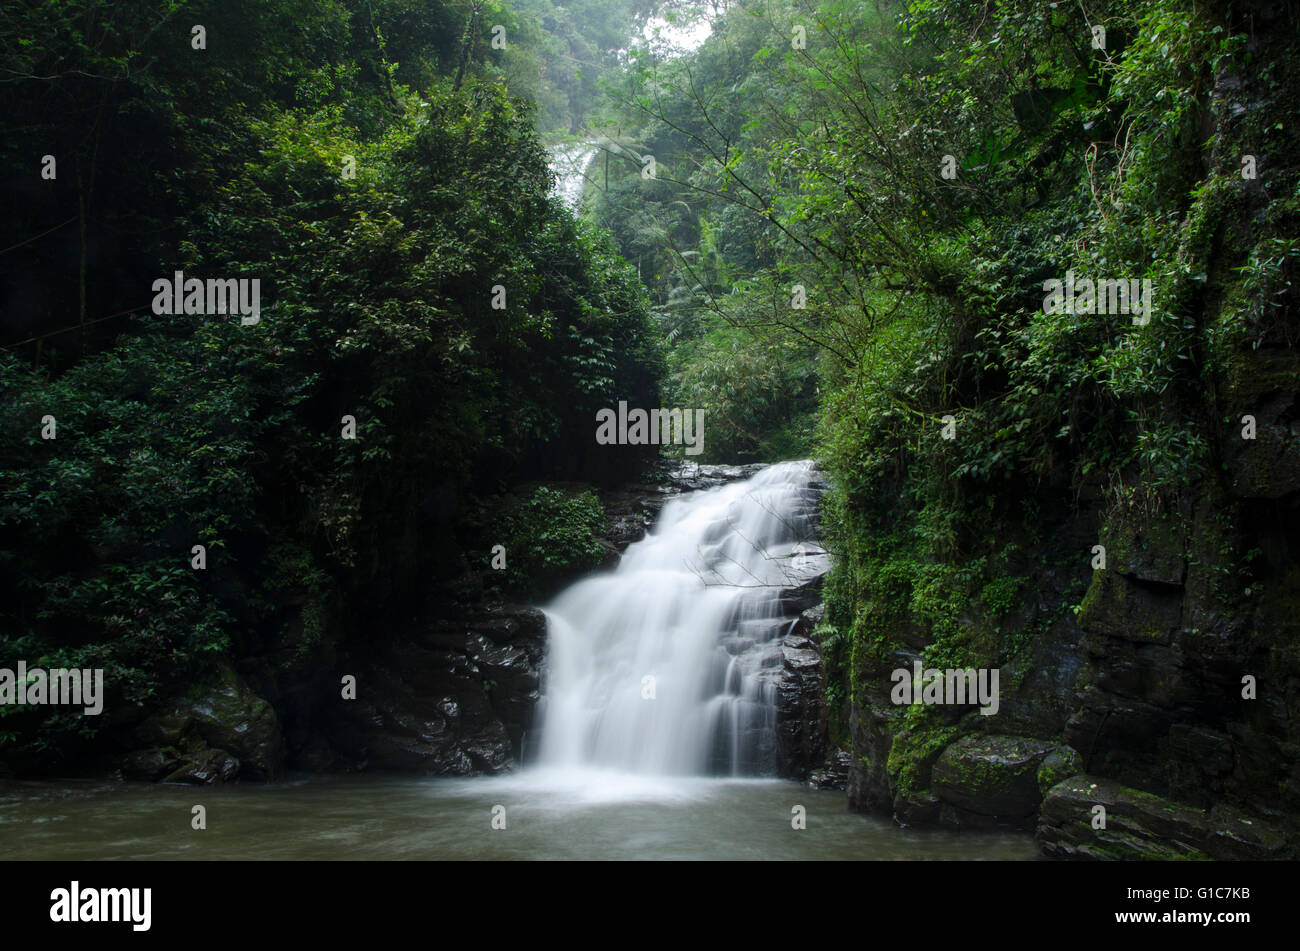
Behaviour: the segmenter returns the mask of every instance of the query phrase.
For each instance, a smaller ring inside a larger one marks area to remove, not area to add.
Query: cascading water
[[[556,192],[566,207],[573,211],[579,209],[585,188],[587,168],[595,157],[598,150],[594,143],[582,143],[577,145],[553,148],[550,153],[550,167],[557,177]]]
[[[577,582],[547,606],[548,650],[540,718],[539,766],[557,768],[589,767],[663,776],[712,774],[757,775],[771,772],[775,737],[776,685],[781,675],[781,639],[793,622],[784,612],[782,593],[825,571],[827,557],[815,540],[817,495],[811,462],[772,465],[745,481],[684,495],[667,502],[651,535],[628,548],[616,570]]]

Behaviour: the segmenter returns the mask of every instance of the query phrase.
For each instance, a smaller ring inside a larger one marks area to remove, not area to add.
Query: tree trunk
[[[471,11],[471,16],[463,38],[460,60],[454,82],[453,91],[457,91],[461,88],[464,75],[470,59],[470,55],[482,6],[482,0],[476,0]]]

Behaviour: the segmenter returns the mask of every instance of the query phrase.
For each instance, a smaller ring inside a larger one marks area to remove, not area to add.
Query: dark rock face
[[[231,668],[222,668],[215,683],[207,686],[195,697],[178,703],[144,720],[134,728],[134,748],[119,765],[125,778],[200,783],[227,782],[236,778],[267,781],[277,778],[284,768],[283,743],[278,719],[272,705],[254,693]]]
[[[867,701],[860,700],[850,706],[849,725],[851,748],[850,769],[846,784],[846,792],[850,807],[863,811],[889,814],[894,811],[894,783],[887,769],[888,758],[899,715],[898,709],[890,704],[887,690]]]
[[[802,779],[823,762],[826,751],[825,673],[819,644],[811,637],[824,612],[824,604],[802,611],[791,630],[781,641],[782,666],[776,693],[776,769],[779,776]]]
[[[839,790],[846,789],[852,762],[852,755],[847,750],[836,750],[827,759],[823,766],[810,773],[807,781],[808,787],[816,789]]]
[[[1048,856],[1069,858],[1286,857],[1300,853],[1300,729],[1287,685],[1300,682],[1300,666],[1283,646],[1300,639],[1300,613],[1288,606],[1300,588],[1300,573],[1286,563],[1291,515],[1250,523],[1248,543],[1240,520],[1234,526],[1225,500],[1202,499],[1181,515],[1109,511],[1096,537],[1107,548],[1107,567],[1089,573],[1089,585],[1078,614],[1039,629],[1023,676],[1004,666],[1002,710],[994,717],[966,716],[950,720],[954,736],[937,757],[923,751],[912,756],[916,788],[900,793],[899,752],[905,738],[901,716],[884,689],[862,690],[849,720],[854,753],[848,786],[849,802],[858,809],[895,815],[899,821],[978,826],[987,817],[1021,826],[1038,824],[1038,841]],[[1055,789],[1041,806],[1034,797],[1029,749],[986,778],[966,749],[993,739],[985,731],[1020,737],[1045,751],[1038,766],[1039,790]],[[1049,781],[1084,772],[1123,812],[1104,832],[1092,828],[1081,793],[1068,794]],[[1231,568],[1252,543],[1260,547],[1254,582],[1266,593],[1247,609]],[[1034,579],[1044,602],[1064,595],[1041,577]],[[1240,815],[1236,826],[1210,829],[1219,816]],[[1257,700],[1243,697],[1246,675],[1254,677]],[[1252,830],[1269,830],[1257,843],[1237,842]],[[1221,565],[1204,553],[1222,551],[1229,564]],[[899,653],[896,666],[906,666],[911,657]],[[882,683],[888,672],[873,672],[873,682]]]
[[[499,774],[518,764],[538,693],[538,672],[545,641],[545,618],[539,610],[527,606],[490,604],[468,613],[460,622],[445,621],[419,638],[390,647],[357,674],[357,699],[339,699],[331,711],[330,740],[339,766],[441,775]],[[309,751],[319,759],[320,750]]]
[[[1181,496],[1103,497],[1054,523],[1047,562],[1075,560],[1082,598],[1076,615],[1051,618],[1043,606],[1072,601],[1069,572],[1050,569],[1030,572],[1026,586],[1039,599],[1012,619],[1014,627],[1032,633],[1028,657],[1003,659],[1001,709],[995,717],[949,717],[941,756],[930,748],[908,751],[899,711],[882,688],[890,665],[905,666],[926,639],[902,618],[886,634],[900,652],[869,676],[849,717],[854,757],[847,790],[854,808],[894,814],[902,821],[971,824],[973,815],[1008,818],[1031,801],[1027,761],[1010,797],[1001,784],[963,783],[956,772],[967,764],[957,741],[986,742],[985,733],[1020,736],[1055,749],[1043,757],[1039,774],[1086,773],[1109,796],[1115,789],[1125,817],[1097,837],[1083,814],[1064,814],[1084,801],[1059,789],[1042,805],[1038,839],[1049,856],[1106,858],[1193,855],[1228,857],[1300,854],[1300,723],[1294,698],[1300,667],[1293,645],[1300,639],[1300,572],[1293,559],[1300,535],[1300,441],[1257,447],[1233,428],[1225,442],[1223,487],[1204,481]],[[1254,411],[1261,429],[1285,430],[1300,414],[1300,397],[1263,355],[1264,371],[1240,385],[1238,414]],[[1239,812],[1241,830],[1268,829],[1271,835],[1251,846],[1205,824]],[[1106,567],[1093,569],[1088,554],[1097,543],[1106,547]],[[916,774],[906,794],[899,792],[903,760]],[[1034,822],[1035,804],[1018,822]],[[1161,824],[1165,812],[1179,820]]]

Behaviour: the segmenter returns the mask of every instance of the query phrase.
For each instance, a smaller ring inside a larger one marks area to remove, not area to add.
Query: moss
[[[1063,746],[1049,752],[1039,764],[1036,780],[1039,790],[1045,796],[1052,787],[1080,771],[1081,761],[1078,753],[1071,746]]]
[[[1087,628],[1096,616],[1102,600],[1102,590],[1105,575],[1104,571],[1095,571],[1083,598],[1078,607],[1077,612],[1078,623],[1081,628]]]
[[[889,753],[886,767],[896,790],[904,795],[913,796],[929,789],[931,766],[947,746],[965,732],[962,726],[943,726],[930,728],[916,727],[903,730],[894,736]]]
[[[861,608],[854,619],[850,634],[851,697],[860,700],[866,696],[864,689],[870,680],[882,668],[893,640],[890,636],[890,621],[876,604],[868,603]]]

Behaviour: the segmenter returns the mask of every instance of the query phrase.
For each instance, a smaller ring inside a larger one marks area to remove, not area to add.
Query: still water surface
[[[814,791],[792,781],[649,777],[591,771],[526,771],[508,776],[464,779],[384,777],[313,777],[273,784],[220,787],[94,782],[0,782],[0,859],[106,860],[111,859],[271,859],[294,860],[383,859],[732,859],[736,860],[857,859],[976,859],[1031,860],[1037,856],[1030,835],[902,829],[887,819],[847,812],[843,792]],[[197,803],[207,807],[207,830],[191,830],[191,808]],[[794,804],[806,807],[807,828],[796,831],[790,826]],[[493,806],[505,806],[505,830],[492,829]]]

